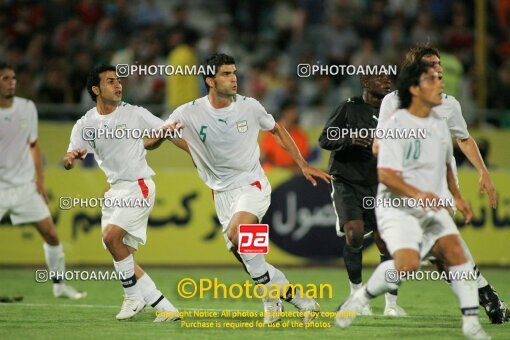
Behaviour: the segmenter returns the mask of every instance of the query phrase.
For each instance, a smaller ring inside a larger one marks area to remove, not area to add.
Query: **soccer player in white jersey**
[[[488,171],[481,156],[476,142],[469,134],[466,123],[462,115],[460,103],[453,97],[446,94],[442,94],[443,99],[441,104],[432,109],[435,113],[447,122],[451,135],[455,137],[461,150],[475,167],[480,175],[480,191],[487,193],[491,206],[495,209],[497,201],[496,193]],[[461,237],[461,243],[468,258],[472,264],[477,275],[477,282],[480,302],[492,323],[498,324],[509,321],[510,315],[510,311],[507,306],[499,297],[495,290],[479,271],[468,247]],[[440,56],[438,50],[432,47],[424,46],[419,46],[410,50],[406,55],[404,65],[422,60],[431,63],[442,79],[443,73],[440,61]],[[378,128],[384,128],[385,124],[392,116],[399,107],[399,97],[396,91],[385,96],[382,102],[379,115],[379,121]],[[457,184],[458,179],[455,159],[452,157],[451,164]],[[444,185],[440,193],[445,197],[451,196],[446,185]],[[436,264],[440,270],[444,270],[444,267],[439,260]],[[387,294],[390,299],[386,302],[396,300],[396,296],[392,297]],[[450,211],[454,213],[454,209]]]
[[[214,66],[215,73],[204,76],[204,80],[209,91],[208,95],[178,107],[168,119],[166,124],[180,122],[184,126],[183,137],[188,146],[200,177],[213,191],[216,211],[223,228],[223,233],[227,247],[240,261],[256,284],[280,285],[281,296],[305,314],[304,321],[310,321],[317,314],[309,312],[318,311],[319,307],[315,300],[299,296],[299,292],[283,291],[283,285],[290,283],[282,272],[267,262],[263,254],[237,254],[239,225],[260,223],[270,204],[271,187],[259,162],[260,152],[257,139],[260,130],[271,131],[279,143],[292,157],[300,167],[303,174],[313,185],[317,184],[314,176],[329,183],[330,176],[322,171],[311,166],[304,160],[291,137],[285,129],[279,125],[257,100],[237,94],[237,78],[234,58],[224,54],[215,54],[206,59],[206,67]],[[265,297],[263,301],[265,314],[264,323],[275,322],[281,318],[282,300]]]
[[[155,185],[151,178],[155,174],[145,159],[146,154],[143,138],[131,138],[141,134],[137,133],[124,134],[124,138],[108,138],[106,132],[122,129],[134,131],[138,129],[144,133],[161,129],[165,123],[144,108],[122,102],[122,85],[112,65],[101,65],[94,68],[88,76],[87,89],[91,97],[97,104],[78,120],[72,130],[68,152],[64,159],[64,165],[67,170],[73,168],[75,160],[83,159],[87,153],[93,153],[98,164],[106,175],[111,188],[103,195],[111,200],[129,199],[133,202],[146,202],[133,207],[103,206],[101,223],[103,245],[112,255],[116,271],[125,275],[121,282],[126,295],[120,311],[116,317],[119,321],[131,318],[141,311],[148,304],[157,310],[156,322],[178,320],[178,311],[160,292],[148,274],[144,272],[140,266],[135,263],[134,255],[139,243],[145,244],[148,219],[154,204],[155,194]]]
[[[448,266],[451,280],[451,288],[459,300],[462,313],[462,330],[464,335],[471,339],[489,339],[479,323],[478,297],[473,268],[462,248],[458,230],[447,209],[441,206],[441,193],[442,187],[446,181],[459,209],[469,221],[473,214],[457,188],[450,163],[453,152],[453,148],[449,131],[445,121],[431,109],[441,103],[444,85],[438,73],[429,63],[420,61],[403,67],[397,83],[397,87],[402,109],[397,111],[387,123],[385,128],[395,130],[426,130],[426,138],[388,138],[379,140],[378,169],[379,183],[377,200],[408,202],[410,198],[416,202],[426,202],[420,206],[394,204],[376,205],[376,215],[379,232],[394,260],[383,262],[377,267],[365,286],[342,304],[335,322],[342,327],[347,327],[354,319],[355,313],[345,314],[349,312],[358,312],[371,299],[398,287],[405,277],[401,275],[418,271],[422,259],[430,252],[441,260]]]
[[[44,240],[43,248],[47,265],[50,271],[62,273],[65,271],[65,255],[47,205],[48,200],[44,182],[44,176],[40,148],[38,142],[38,118],[36,108],[33,101],[15,96],[16,82],[16,77],[14,69],[6,63],[0,62],[0,69],[0,211],[0,220],[6,214],[10,215],[11,222],[15,225],[29,223],[33,223]],[[78,291],[61,280],[59,276],[52,276],[53,284],[53,293],[55,297],[78,299],[85,297],[87,293]]]

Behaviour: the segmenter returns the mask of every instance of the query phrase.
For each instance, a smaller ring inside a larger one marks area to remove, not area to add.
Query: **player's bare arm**
[[[178,138],[146,138],[144,141],[144,148],[147,150],[152,150],[156,149],[167,139],[171,141],[175,145],[189,154],[190,153],[189,148],[185,140]],[[180,129],[185,128],[178,120],[168,125],[164,125],[162,129],[168,131],[173,132]]]
[[[448,188],[452,195],[455,201],[455,205],[465,218],[465,223],[470,223],[473,217],[473,212],[468,202],[463,198],[457,185],[453,171],[450,164],[446,164],[447,168],[447,178]]]
[[[82,160],[85,155],[87,154],[87,150],[78,148],[76,149],[75,149],[70,152],[68,152],[63,161],[65,170],[71,170],[74,166],[74,161],[78,159]]]
[[[377,157],[378,156],[379,148],[379,143],[377,139],[374,139],[372,146],[372,151],[374,155],[375,156]]]
[[[36,175],[36,185],[38,193],[42,195],[46,203],[50,202],[49,201],[47,193],[44,182],[44,173],[43,168],[40,148],[38,143],[35,141],[32,143],[30,143],[30,148],[31,154],[34,164]]]
[[[302,171],[305,178],[309,181],[315,186],[318,184],[314,178],[315,177],[319,178],[323,180],[327,183],[331,180],[331,176],[321,170],[314,167],[308,164],[301,154],[294,141],[285,128],[281,126],[277,123],[275,123],[275,126],[271,132],[274,136],[277,142],[293,159]]]
[[[495,189],[493,184],[488,170],[482,158],[477,144],[475,140],[470,136],[465,140],[457,139],[459,147],[471,163],[476,169],[480,175],[479,185],[480,187],[480,192],[486,192],[488,196],[491,205],[495,210],[497,203],[497,198]]]
[[[153,150],[158,148],[165,140],[165,138],[148,138],[144,140],[144,148],[147,150]],[[188,145],[184,139],[178,139],[172,138],[174,139],[169,139],[174,145],[181,149],[189,154],[190,154],[189,146]]]
[[[424,192],[417,188],[407,183],[399,176],[398,172],[392,169],[386,168],[378,168],[378,174],[379,182],[385,185],[392,191],[400,195],[404,196],[418,200],[418,199],[425,200],[431,202],[435,201],[439,203],[439,197],[433,193],[429,192]],[[432,209],[436,211],[441,208],[438,206],[434,206]]]

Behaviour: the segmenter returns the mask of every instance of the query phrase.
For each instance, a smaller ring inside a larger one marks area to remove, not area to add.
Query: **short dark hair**
[[[378,73],[376,74],[364,74],[359,76],[360,83],[363,89],[364,87],[364,82],[367,81],[367,82],[371,80],[371,79],[375,79],[388,76],[393,84],[395,80],[395,76],[391,73],[386,74],[384,73]],[[384,65],[374,64],[370,64],[372,65],[366,65],[366,66],[379,68],[384,67]]]
[[[86,87],[89,94],[92,100],[95,102],[97,101],[97,95],[92,91],[92,87],[95,86],[99,86],[100,80],[100,74],[107,71],[111,71],[116,72],[116,70],[115,66],[107,64],[102,64],[95,66],[89,73],[87,79],[87,83]]]
[[[6,69],[10,69],[14,71],[14,70],[13,66],[9,64],[6,62],[0,61],[0,70]]]
[[[211,55],[206,59],[204,64],[205,72],[203,78],[206,88],[209,89],[209,87],[206,82],[206,78],[210,77],[214,78],[217,72],[222,65],[235,65],[235,61],[233,57],[222,53],[216,53]],[[208,70],[212,65],[214,69],[214,73],[208,72]]]
[[[440,58],[440,55],[438,50],[434,47],[433,47],[426,45],[420,45],[413,48],[412,48],[406,53],[404,61],[402,67],[406,65],[415,63],[421,61],[424,56],[430,55],[434,55]]]
[[[409,90],[410,87],[419,85],[419,81],[422,74],[427,72],[430,68],[434,68],[429,63],[418,61],[419,62],[404,65],[402,68],[397,81],[397,91],[400,101],[400,108],[408,108],[412,101],[412,95]]]

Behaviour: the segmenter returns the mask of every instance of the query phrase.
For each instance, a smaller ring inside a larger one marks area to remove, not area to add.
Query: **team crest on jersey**
[[[20,123],[21,128],[26,128],[28,125],[28,119],[22,119],[21,118]]]
[[[245,133],[248,129],[247,120],[237,121],[237,128],[240,134],[241,133]]]

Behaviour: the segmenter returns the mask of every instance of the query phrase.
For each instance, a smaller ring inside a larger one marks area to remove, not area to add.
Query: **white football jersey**
[[[442,104],[435,106],[432,110],[440,117],[446,121],[451,134],[455,138],[463,140],[469,138],[469,133],[467,129],[467,125],[463,117],[460,104],[454,97],[443,93],[442,96]],[[399,109],[400,101],[397,91],[393,91],[384,97],[380,108],[378,124],[378,128],[381,128],[384,123]]]
[[[226,108],[216,109],[211,105],[207,96],[198,99],[178,107],[169,117],[165,124],[179,121],[184,125],[183,138],[189,146],[193,160],[197,167],[200,178],[212,189],[218,191],[231,190],[254,182],[260,179],[264,173],[259,161],[260,153],[258,142],[259,130],[272,130],[276,124],[272,115],[268,114],[261,104],[253,98],[236,95],[235,100]]]
[[[30,144],[36,141],[38,137],[38,122],[37,111],[34,103],[30,100],[19,97],[14,97],[13,104],[10,108],[0,108],[0,189],[13,187],[28,183],[34,180],[35,168],[30,149]]]
[[[398,110],[385,124],[385,128],[397,130],[412,129],[422,129],[426,131],[426,138],[387,138],[379,140],[378,168],[388,168],[397,171],[405,182],[424,191],[440,194],[446,184],[446,165],[452,157],[453,151],[450,132],[444,120],[432,111],[430,116],[426,118],[416,117],[404,109]],[[381,182],[378,187],[378,198],[399,198],[398,194],[394,193]]]
[[[99,166],[105,173],[110,184],[120,181],[135,181],[142,178],[150,178],[155,174],[148,164],[145,157],[147,152],[144,147],[143,138],[133,138],[133,136],[140,136],[140,132],[133,132],[134,130],[143,132],[161,128],[164,124],[163,120],[155,116],[143,107],[135,106],[122,102],[114,111],[107,115],[100,115],[96,107],[92,108],[81,118],[77,121],[72,130],[68,152],[77,148],[86,149],[88,153],[93,153]],[[124,129],[126,133],[118,130]],[[104,131],[110,131],[109,135]],[[119,136],[124,138],[115,138]]]

